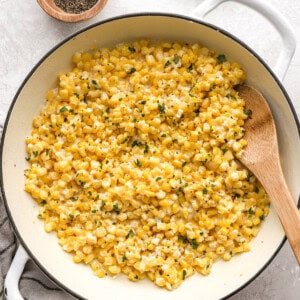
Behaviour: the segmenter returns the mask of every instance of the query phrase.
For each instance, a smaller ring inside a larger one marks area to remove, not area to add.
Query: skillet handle
[[[5,279],[4,286],[5,296],[7,300],[24,300],[24,299],[20,293],[19,288],[19,281],[23,271],[26,264],[29,259],[29,257],[25,250],[24,250],[22,246],[19,246]]]
[[[207,14],[213,10],[222,3],[229,1],[234,1],[245,5],[253,9],[264,16],[273,24],[280,35],[282,40],[282,47],[276,64],[273,69],[276,75],[282,80],[283,80],[295,51],[296,47],[296,41],[295,34],[293,29],[289,23],[281,13],[272,6],[265,1],[259,0],[204,0],[201,4],[197,6],[193,13],[194,16],[199,18],[204,18]]]

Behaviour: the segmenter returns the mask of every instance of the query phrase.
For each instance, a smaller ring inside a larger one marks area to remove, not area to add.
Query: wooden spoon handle
[[[297,260],[300,266],[300,215],[296,204],[291,195],[283,175],[280,164],[278,161],[270,159],[268,163],[269,163],[269,169],[267,165],[267,167],[263,172],[264,174],[263,178],[259,178],[270,198],[271,202],[275,209],[278,215],[289,242]]]

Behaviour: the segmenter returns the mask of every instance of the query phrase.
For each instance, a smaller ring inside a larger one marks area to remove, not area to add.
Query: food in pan
[[[226,57],[198,44],[189,44],[169,42],[155,43],[144,39],[130,43],[124,43],[111,48],[104,48],[75,53],[72,58],[73,68],[70,72],[59,74],[56,88],[48,92],[45,107],[33,120],[33,130],[26,140],[28,167],[26,171],[25,189],[40,205],[39,216],[44,222],[46,232],[55,231],[63,249],[73,255],[74,262],[88,264],[98,277],[123,273],[133,282],[147,277],[158,286],[173,290],[194,273],[209,274],[218,258],[228,261],[236,254],[250,250],[249,241],[258,234],[260,223],[269,213],[269,200],[263,188],[257,180],[238,160],[245,145],[243,124],[251,115],[251,111],[246,111],[242,100],[234,87],[244,82],[245,74],[239,64],[227,61]]]

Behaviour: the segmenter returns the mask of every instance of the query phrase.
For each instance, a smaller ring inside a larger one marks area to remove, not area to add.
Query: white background
[[[64,23],[51,18],[42,11],[35,0],[0,0],[0,124],[3,125],[10,104],[19,86],[35,64],[56,44],[78,30],[98,21],[125,13],[142,12],[168,12],[191,15],[194,9],[203,0],[109,0],[102,12],[92,19],[74,24]],[[249,9],[233,2],[229,2],[222,5],[216,10],[208,15],[205,20],[221,27],[239,37],[262,56],[271,67],[275,64],[281,45],[281,39],[275,30],[263,17]],[[300,269],[287,242],[273,261],[260,276],[244,289],[229,299],[234,300],[241,299],[245,300],[250,299],[276,300],[286,299],[293,300],[300,299]],[[293,103],[299,119],[300,112],[300,0],[260,0],[270,3],[282,13],[289,21],[295,30],[298,46],[286,76],[283,83]]]

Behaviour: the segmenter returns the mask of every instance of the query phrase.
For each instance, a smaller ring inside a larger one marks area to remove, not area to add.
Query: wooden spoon
[[[295,203],[289,191],[281,168],[279,155],[277,138],[275,124],[271,111],[265,99],[258,91],[251,87],[247,86],[241,86],[239,90],[240,97],[245,100],[246,109],[251,116],[245,123],[245,138],[247,145],[242,153],[241,161],[258,179],[264,187],[278,215],[282,225],[299,265],[300,265],[300,215]]]

